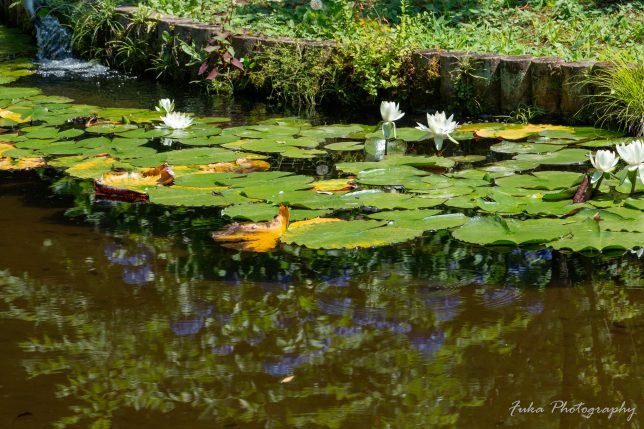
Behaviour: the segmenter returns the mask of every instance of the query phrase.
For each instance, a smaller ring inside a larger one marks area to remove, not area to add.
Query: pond
[[[641,182],[629,197],[630,186],[610,177],[589,201],[572,204],[572,195],[589,166],[587,152],[626,140],[614,133],[588,127],[465,125],[454,134],[459,146],[447,141],[440,154],[424,133],[401,123],[396,141],[383,144],[377,116],[293,118],[251,102],[220,102],[180,88],[165,87],[115,75],[82,79],[73,74],[32,73],[31,62],[19,59],[32,48],[16,34],[0,26],[0,41],[11,37],[13,50],[0,46],[1,165],[0,178],[0,338],[1,345],[0,427],[27,428],[398,427],[535,428],[640,427],[643,390],[644,262],[637,254],[643,243]],[[270,222],[281,204],[290,209],[291,226],[276,237],[216,242],[211,234],[231,229],[231,222]],[[174,98],[177,110],[195,114],[195,124],[183,131],[160,128],[157,99]],[[165,177],[164,162],[172,168],[172,183],[159,184]]]

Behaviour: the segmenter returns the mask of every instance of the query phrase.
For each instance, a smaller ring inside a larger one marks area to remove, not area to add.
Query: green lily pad
[[[544,165],[567,165],[582,164],[589,161],[588,154],[588,150],[582,149],[564,149],[553,153],[539,154],[523,154],[515,156],[513,160],[520,161],[535,162]]]
[[[414,209],[430,207],[434,205],[432,200],[423,198],[418,198],[408,194],[388,193],[377,190],[366,190],[348,193],[339,197],[339,199],[342,203],[342,207],[351,209],[365,207],[374,207],[381,210],[394,209]]]
[[[336,164],[337,169],[346,173],[351,173],[356,174],[366,170],[405,165],[417,167],[433,167],[450,168],[454,166],[455,162],[447,158],[435,156],[407,156],[396,155],[392,156],[388,156],[381,161],[377,162],[349,162]]]
[[[601,222],[590,219],[584,221],[575,223],[571,228],[569,233],[558,240],[549,244],[556,249],[569,249],[577,252],[594,249],[599,251],[616,250],[627,250],[642,246],[644,242],[644,233],[606,231],[600,228]]]
[[[313,249],[323,249],[364,248],[394,244],[409,241],[422,235],[422,231],[388,226],[383,221],[367,220],[356,220],[352,221],[343,221],[307,224],[294,228],[290,227],[281,238],[281,242],[307,247]]]
[[[506,141],[501,142],[490,146],[490,150],[500,153],[517,154],[537,154],[555,152],[563,149],[563,146],[538,143],[531,143],[527,142],[523,143],[519,143]]]
[[[371,169],[362,171],[358,174],[357,179],[359,183],[368,185],[407,186],[409,183],[419,179],[419,177],[432,174],[407,165],[402,165],[385,168]]]
[[[222,162],[229,162],[240,158],[239,153],[215,147],[213,148],[200,148],[177,150],[158,153],[152,156],[147,156],[140,158],[134,159],[130,161],[133,165],[143,167],[155,167],[165,162],[173,166],[180,165],[197,165]]]
[[[349,125],[336,125],[320,126],[302,130],[298,133],[303,137],[324,138],[349,138],[356,134],[363,133],[367,127],[362,125],[353,124]]]
[[[255,203],[253,204],[245,204],[235,205],[227,207],[222,211],[222,215],[225,215],[237,220],[251,221],[253,222],[268,221],[274,218],[278,209],[274,205],[263,203]],[[329,214],[330,210],[306,210],[290,209],[290,220],[291,222],[325,216]]]
[[[13,100],[31,97],[41,94],[41,90],[36,88],[16,87],[2,87],[2,91],[0,95],[0,98],[5,99],[9,99]]]
[[[548,243],[570,234],[571,225],[556,219],[531,219],[523,221],[492,216],[471,218],[466,224],[451,233],[455,238],[462,241],[482,245],[509,245]]]
[[[347,141],[345,142],[340,142],[328,144],[324,148],[328,150],[335,151],[359,151],[364,149],[364,142]]]
[[[183,188],[175,186],[169,187],[160,186],[148,189],[149,199],[150,203],[172,206],[202,206],[223,207],[248,202],[248,200],[241,196],[236,192],[229,192],[224,195],[208,189],[203,189]]]
[[[433,231],[452,228],[463,225],[468,219],[464,214],[458,213],[439,215],[440,210],[406,210],[402,211],[387,211],[374,214],[368,217],[379,220],[388,220],[392,226],[403,228],[414,229],[425,231]]]
[[[538,135],[552,139],[583,140],[590,140],[601,139],[616,138],[622,136],[622,133],[591,127],[585,127],[566,127],[569,129],[553,130],[552,129],[540,131]]]
[[[554,171],[541,171],[530,174],[514,175],[495,179],[495,183],[499,186],[504,187],[515,187],[531,189],[536,189],[551,190],[569,188],[579,184],[583,178],[583,174],[570,172]]]
[[[452,156],[447,158],[457,163],[461,163],[466,164],[481,162],[486,160],[486,157],[482,155],[464,155],[460,156]]]
[[[122,125],[106,124],[98,125],[86,128],[86,131],[93,134],[112,134],[125,132],[131,130],[137,129],[137,126],[133,125]]]

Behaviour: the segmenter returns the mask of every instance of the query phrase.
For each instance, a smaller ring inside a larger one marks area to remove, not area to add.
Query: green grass
[[[421,48],[436,48],[482,52],[496,52],[510,54],[554,55],[570,60],[592,59],[610,60],[615,51],[632,60],[644,61],[644,0],[617,3],[605,1],[543,0],[518,1],[514,0],[466,0],[414,1],[409,4],[406,15],[401,14],[401,3],[394,0],[360,0],[353,3],[343,0],[322,0],[324,7],[319,11],[312,10],[308,1],[286,0],[277,1],[253,0],[240,4],[227,0],[143,0],[138,2],[164,12],[192,18],[204,22],[218,23],[224,20],[234,29],[246,28],[258,33],[315,39],[339,39],[354,38],[364,20],[373,20],[395,32],[399,30],[402,17],[407,16],[407,41]]]
[[[622,58],[617,57],[613,62],[613,67],[587,77],[584,83],[595,88],[591,103],[599,117],[601,123],[615,124],[637,136],[644,136],[644,64],[631,65]]]

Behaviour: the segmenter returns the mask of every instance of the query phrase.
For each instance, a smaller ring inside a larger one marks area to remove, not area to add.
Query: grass
[[[249,0],[242,2],[230,0],[142,0],[138,4],[144,4],[167,13],[188,17],[204,22],[215,23],[225,20],[234,29],[246,28],[258,33],[276,36],[287,36],[314,39],[342,39],[355,36],[357,28],[366,20],[372,20],[395,31],[399,29],[401,20],[408,16],[407,29],[411,34],[410,41],[422,48],[436,48],[482,52],[496,52],[508,54],[554,55],[570,60],[594,59],[610,60],[615,51],[632,60],[644,60],[644,0],[619,3],[605,1],[549,0],[467,0],[413,1],[408,4],[406,13],[401,13],[401,2],[393,0],[360,0],[353,3],[343,0],[322,0],[324,7],[318,11],[312,9],[306,0]]]
[[[599,118],[601,124],[614,124],[638,136],[644,136],[644,64],[640,63],[635,65],[628,63],[623,58],[617,57],[613,61],[613,67],[588,76],[584,83],[595,88],[591,103]]]

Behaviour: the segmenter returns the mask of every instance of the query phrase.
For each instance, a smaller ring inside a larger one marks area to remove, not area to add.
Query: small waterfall
[[[23,0],[23,5],[30,16],[36,28],[36,36],[38,49],[37,60],[39,75],[47,77],[63,77],[71,74],[76,77],[92,79],[103,76],[119,75],[106,67],[97,63],[80,60],[74,57],[71,47],[71,36],[56,17],[51,15],[38,16],[38,11],[44,4],[39,0]]]
[[[48,15],[43,17],[36,17],[34,21],[36,28],[36,34],[38,49],[38,60],[62,60],[72,58],[71,43],[71,38],[68,32],[62,26],[56,17]]]

